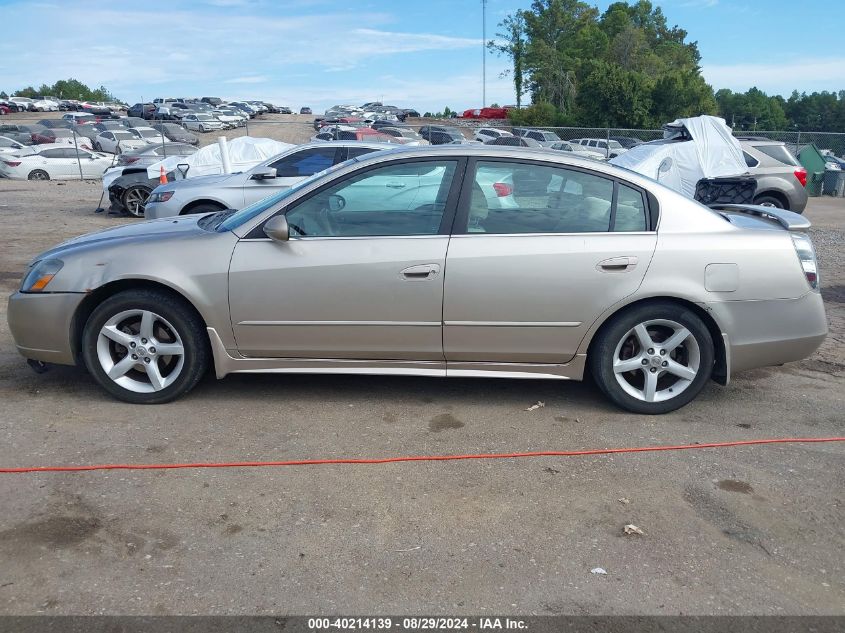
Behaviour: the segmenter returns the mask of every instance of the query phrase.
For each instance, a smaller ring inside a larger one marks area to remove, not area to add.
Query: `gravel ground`
[[[844,447],[838,443],[533,460],[256,469],[0,475],[0,614],[284,614],[424,612],[450,614],[845,614]],[[311,376],[233,376],[220,381],[208,378],[190,396],[170,405],[142,408],[112,401],[78,368],[57,368],[41,376],[31,372],[14,350],[2,306],[0,312],[0,459],[2,465],[165,462],[460,453],[635,446],[775,437],[843,435],[845,380],[845,266],[842,255],[845,203],[830,198],[813,200],[806,213],[813,221],[832,333],[818,353],[804,362],[743,373],[726,389],[712,384],[691,406],[662,417],[637,416],[612,409],[590,384],[533,381]],[[0,288],[12,293],[28,259],[38,251],[74,235],[130,221],[95,213],[100,183],[0,182]],[[641,527],[644,536],[623,536],[627,522]],[[589,573],[596,566],[608,570],[606,577]],[[539,400],[546,406],[530,412],[525,409]]]

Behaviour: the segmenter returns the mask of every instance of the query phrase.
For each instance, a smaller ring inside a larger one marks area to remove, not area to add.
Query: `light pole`
[[[486,6],[487,0],[481,0],[482,6],[482,52],[482,107],[486,107]]]

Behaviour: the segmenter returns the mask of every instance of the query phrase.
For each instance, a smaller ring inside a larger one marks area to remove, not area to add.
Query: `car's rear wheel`
[[[636,413],[657,414],[673,411],[687,404],[697,396],[711,376],[714,363],[714,344],[708,328],[694,312],[680,305],[669,303],[651,303],[635,307],[616,316],[601,330],[590,352],[589,364],[596,383],[609,399],[622,408]]]
[[[755,198],[754,200],[754,204],[766,207],[783,209],[785,206],[782,201],[778,198],[774,196],[763,195]]]
[[[28,175],[28,180],[50,180],[49,174],[43,170],[37,169],[31,171]]]
[[[125,191],[122,198],[123,205],[129,214],[135,217],[144,217],[145,210],[145,206],[151,192],[150,188],[142,186],[132,186]]]
[[[192,310],[183,300],[161,291],[151,290],[128,290],[109,297],[93,311],[84,328],[82,340],[82,353],[87,368],[101,386],[114,397],[135,404],[158,404],[174,400],[191,390],[203,376],[209,364],[209,350],[204,327]]]

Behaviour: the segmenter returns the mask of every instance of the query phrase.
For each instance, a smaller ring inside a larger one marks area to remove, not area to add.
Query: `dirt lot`
[[[845,614],[845,445],[820,444],[533,460],[222,470],[0,475],[0,614],[383,613],[387,612],[551,614]],[[2,307],[0,311],[0,462],[3,466],[64,464],[253,460],[489,452],[673,444],[771,437],[844,435],[845,422],[845,203],[830,198],[813,201],[808,211],[820,257],[832,333],[820,351],[808,361],[740,374],[727,389],[712,384],[692,406],[663,417],[636,416],[611,408],[591,385],[536,381],[452,380],[389,377],[243,376],[207,380],[180,402],[158,407],[133,407],[108,398],[81,369],[61,368],[36,376],[14,350]],[[0,288],[11,293],[31,255],[68,237],[131,220],[95,214],[100,184],[0,181]],[[645,536],[623,536],[626,522],[642,527]],[[530,412],[524,409],[540,399],[547,406]],[[596,566],[608,570],[606,577],[589,573]]]

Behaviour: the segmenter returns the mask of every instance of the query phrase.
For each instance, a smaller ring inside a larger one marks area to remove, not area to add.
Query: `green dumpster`
[[[819,150],[814,144],[810,144],[801,149],[798,155],[798,159],[801,164],[807,171],[807,178],[806,191],[809,196],[821,196],[826,162],[824,157]]]

